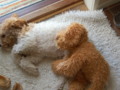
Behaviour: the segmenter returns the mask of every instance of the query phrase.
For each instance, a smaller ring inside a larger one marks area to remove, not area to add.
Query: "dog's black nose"
[[[1,47],[2,47],[1,43],[0,46]]]

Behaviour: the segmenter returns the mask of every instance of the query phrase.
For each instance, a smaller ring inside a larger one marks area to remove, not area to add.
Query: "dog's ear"
[[[11,18],[12,17],[14,17],[18,18],[19,17],[18,14],[12,14]]]
[[[22,29],[22,28],[25,24],[27,27],[27,23],[24,19],[20,19],[18,20],[12,24],[12,28],[21,29]]]
[[[84,34],[87,34],[87,32],[83,25],[77,23],[73,23],[69,26],[68,27],[66,30],[66,32],[65,37],[71,39],[76,39],[82,37],[80,36],[84,36]],[[81,38],[85,38],[83,37]]]
[[[77,45],[79,43],[87,40],[88,39],[87,34],[87,32],[83,25],[76,23],[72,23],[67,29],[65,34],[65,38],[68,42],[67,43],[72,45],[73,46]]]

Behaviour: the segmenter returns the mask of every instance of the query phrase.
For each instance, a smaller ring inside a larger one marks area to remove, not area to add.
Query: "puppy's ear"
[[[14,23],[13,24],[12,26],[13,28],[22,29],[22,28],[25,24],[27,27],[27,23],[24,19],[20,19],[18,20]]]
[[[12,14],[11,18],[12,17],[14,17],[18,18],[19,17],[18,14]]]
[[[86,41],[88,37],[87,36],[87,32],[83,25],[76,23],[72,23],[67,29],[65,34],[65,38],[68,42],[69,43],[73,46],[76,45],[81,42]]]
[[[66,35],[65,33],[66,38],[72,39],[76,39],[81,37],[82,35],[83,37],[83,34],[87,33],[83,25],[77,23],[73,23],[69,26],[68,27],[66,30]]]

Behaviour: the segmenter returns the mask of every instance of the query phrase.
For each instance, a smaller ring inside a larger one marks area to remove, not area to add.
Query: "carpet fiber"
[[[52,26],[56,25],[56,23],[66,24],[66,25],[72,22],[77,22],[84,25],[87,28],[90,40],[92,41],[105,58],[108,62],[110,66],[111,72],[111,77],[109,82],[105,90],[120,90],[120,50],[120,38],[116,36],[115,32],[111,28],[109,23],[102,11],[70,11],[52,18],[43,22],[54,22],[54,25]],[[0,74],[5,75],[11,78],[12,82],[12,86],[14,82],[19,82],[23,85],[24,89],[25,90],[57,90],[56,87],[58,87],[63,81],[64,80],[63,77],[57,76],[52,73],[51,69],[51,65],[52,60],[46,60],[41,63],[39,67],[40,71],[40,76],[38,77],[33,77],[28,75],[24,73],[14,64],[12,59],[9,53],[5,53],[0,51]],[[64,90],[68,90],[66,88],[65,86]],[[58,27],[60,27],[59,25]],[[65,85],[67,86],[67,84]]]
[[[40,1],[43,1],[41,0],[0,0],[0,16],[2,16],[15,11],[20,9],[23,8],[27,7],[31,5]]]

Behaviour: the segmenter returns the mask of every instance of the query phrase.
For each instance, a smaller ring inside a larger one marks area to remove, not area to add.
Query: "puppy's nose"
[[[0,46],[1,47],[2,47],[1,43]]]

